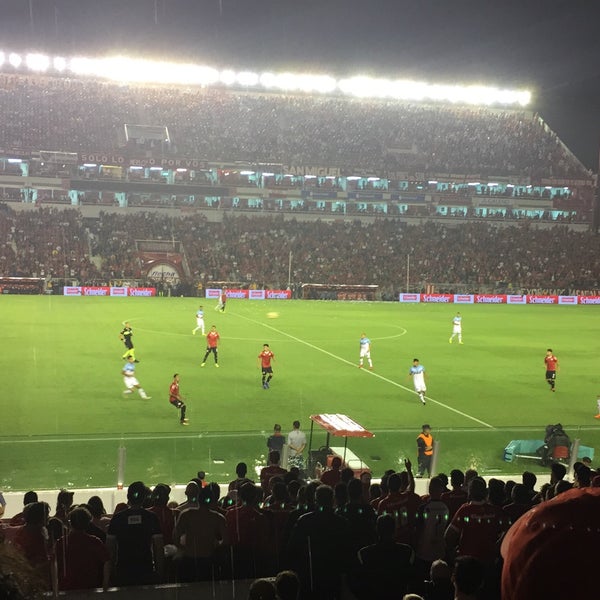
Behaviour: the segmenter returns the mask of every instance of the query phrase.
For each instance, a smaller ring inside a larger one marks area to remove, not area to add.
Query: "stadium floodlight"
[[[430,185],[434,185],[438,184],[438,181],[436,180],[429,180],[428,183]]]
[[[480,182],[468,182],[467,185],[470,186],[476,186],[480,185]]]
[[[33,71],[39,72],[43,72],[47,71],[50,66],[50,57],[46,55],[34,53],[26,54],[25,60],[25,64],[27,68]]]
[[[232,70],[222,70],[219,79],[221,83],[229,86],[235,84],[236,80],[236,73]]]
[[[276,174],[269,172],[264,172],[263,174],[262,172],[262,177],[272,177]]]
[[[241,172],[240,170],[240,175],[245,176],[249,176],[254,174],[255,172],[251,170],[242,170]]]
[[[59,72],[63,72],[67,67],[67,62],[65,58],[61,57],[55,57],[52,62],[53,66],[54,69]]]
[[[306,179],[315,179],[318,177],[315,175],[308,174],[303,177]]]
[[[499,185],[497,182],[490,182],[486,185],[489,187],[495,187]]]
[[[256,86],[259,82],[259,75],[256,73],[248,71],[244,71],[237,73],[236,78],[237,82],[241,85],[245,87],[252,87]]]
[[[185,168],[178,168],[177,167],[176,172],[182,173],[183,172],[187,172],[187,169]]]
[[[9,64],[15,68],[17,68],[21,65],[22,61],[22,57],[19,54],[15,53],[10,53],[8,59]]]
[[[6,59],[5,58],[5,53],[2,51],[0,51],[0,65],[1,67],[4,63]]]
[[[162,171],[162,167],[154,166],[149,168],[150,171]]]
[[[354,176],[350,176],[346,177],[346,180],[349,181],[354,181],[362,179],[360,178],[362,177],[358,176],[352,175]]]
[[[381,179],[378,177],[368,177],[367,180],[369,182],[379,181]]]
[[[98,167],[96,163],[85,163],[84,162],[83,167],[90,168]]]
[[[22,159],[14,158],[8,158],[7,161],[10,164],[18,164],[22,163]]]

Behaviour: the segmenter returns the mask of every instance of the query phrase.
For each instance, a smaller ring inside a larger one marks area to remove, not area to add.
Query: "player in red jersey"
[[[179,374],[175,373],[173,377],[173,381],[170,385],[169,392],[169,402],[176,408],[180,410],[180,425],[188,425],[189,423],[186,417],[186,406],[180,394],[179,387],[179,383],[180,379]]]
[[[559,362],[557,357],[553,355],[552,349],[548,348],[544,360],[545,365],[546,369],[546,380],[549,385],[552,392],[555,392],[555,386],[556,376],[559,369]]]
[[[261,352],[258,356],[258,361],[259,365],[262,369],[262,386],[264,390],[270,388],[269,383],[273,376],[273,372],[271,364],[271,361],[275,359],[274,353],[270,349],[268,344],[264,344]]]
[[[218,360],[218,345],[220,337],[215,325],[212,325],[210,330],[206,336],[207,345],[206,352],[202,361],[201,367],[205,367],[206,360],[210,353],[212,352],[214,356],[215,367],[219,367]]]

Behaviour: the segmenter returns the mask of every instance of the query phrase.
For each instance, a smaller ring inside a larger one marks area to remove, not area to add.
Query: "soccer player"
[[[196,328],[192,331],[192,334],[195,335],[196,331],[200,329],[203,336],[205,335],[205,331],[204,316],[203,306],[201,305],[197,311],[196,314],[196,318],[197,324]]]
[[[557,357],[553,355],[552,349],[548,348],[544,360],[545,365],[546,369],[546,380],[550,387],[550,392],[555,392],[555,386],[556,376],[559,369],[559,362]]]
[[[131,394],[135,388],[143,400],[144,399],[151,399],[151,397],[147,395],[145,391],[141,386],[135,375],[135,362],[133,357],[131,354],[127,356],[127,361],[121,372],[124,377],[124,383],[126,388],[123,392],[123,394]]]
[[[210,330],[206,336],[207,344],[206,352],[202,361],[201,367],[205,367],[206,360],[210,353],[212,352],[214,356],[215,367],[219,367],[218,360],[218,345],[220,337],[219,333],[217,332],[216,325],[212,325]]]
[[[179,385],[180,378],[178,373],[174,373],[173,380],[170,385],[169,392],[169,401],[175,408],[180,410],[180,425],[188,425],[189,422],[185,415],[186,415],[186,406],[180,394]]]
[[[596,402],[597,400],[597,414],[593,417],[600,420],[600,394],[598,394],[597,397]]]
[[[452,343],[454,338],[457,337],[459,344],[463,344],[462,339],[462,318],[460,312],[457,312],[455,316],[452,321],[453,325],[453,328],[451,336],[449,339],[449,343]]]
[[[425,367],[419,363],[419,359],[415,358],[413,360],[413,364],[410,368],[409,373],[409,377],[413,377],[413,383],[415,391],[419,396],[423,405],[427,404],[426,403],[425,396],[426,389],[425,378]]]
[[[225,308],[227,299],[227,290],[223,289],[219,297],[219,301],[216,307],[215,306],[215,310],[220,310],[220,312],[225,312]]]
[[[258,364],[262,369],[262,385],[263,389],[269,389],[270,385],[269,384],[273,376],[273,370],[271,365],[271,361],[275,359],[274,353],[270,350],[269,344],[264,343],[262,350],[258,356]]]
[[[140,362],[135,359],[135,351],[133,341],[133,332],[129,322],[123,322],[123,328],[119,334],[120,340],[124,343],[126,350],[124,354],[122,355],[122,359],[126,359],[130,356],[134,357],[133,358],[133,362]]]
[[[365,333],[361,333],[361,336],[359,342],[360,349],[359,356],[359,363],[358,367],[362,369],[364,358],[368,359],[369,369],[372,370],[373,366],[370,353],[371,347],[371,342]]]

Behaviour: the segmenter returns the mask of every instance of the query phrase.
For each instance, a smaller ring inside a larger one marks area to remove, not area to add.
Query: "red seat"
[[[552,458],[558,460],[562,459],[567,460],[569,457],[569,447],[567,446],[556,446],[553,450],[552,454]]]

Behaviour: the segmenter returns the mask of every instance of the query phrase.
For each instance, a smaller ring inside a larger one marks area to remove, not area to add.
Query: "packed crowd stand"
[[[600,474],[584,463],[575,463],[572,483],[563,464],[550,464],[550,482],[538,488],[536,475],[525,471],[519,481],[484,480],[475,470],[452,470],[449,477],[442,472],[429,480],[426,495],[416,495],[412,465],[407,459],[401,471],[387,470],[377,483],[367,471],[358,477],[337,458],[319,478],[307,479],[299,466],[281,467],[279,451],[269,452],[269,464],[261,469],[257,484],[241,462],[223,498],[219,484],[206,482],[201,472],[186,485],[184,503],[171,502],[169,485],[157,484],[152,490],[139,481],[129,484],[126,503],[118,504],[108,516],[98,495],[74,504],[74,492],[60,490],[55,509],[40,501],[32,490],[24,495],[22,512],[0,524],[0,565],[12,565],[12,571],[2,573],[0,586],[17,587],[21,578],[30,587],[29,594],[6,596],[17,599],[35,597],[36,592],[52,588],[61,590],[235,579],[259,579],[250,589],[250,598],[330,600],[344,598],[392,600],[413,592],[425,600],[468,598],[484,600],[574,597],[584,592],[594,576],[593,569],[582,566],[580,552],[594,552],[600,539],[600,517],[596,507],[600,493]],[[557,578],[545,569],[559,560],[563,569],[581,567],[577,576]],[[276,583],[284,578],[286,585],[276,594]],[[263,579],[278,576],[275,584]]]
[[[589,231],[574,231],[563,225],[545,228],[523,223],[499,229],[489,222],[474,222],[456,225],[429,221],[415,226],[384,218],[376,223],[286,220],[281,216],[225,216],[221,222],[210,222],[200,213],[174,217],[159,213],[129,210],[126,214],[105,212],[98,218],[83,218],[78,209],[38,208],[26,211],[14,211],[7,205],[0,205],[0,274],[6,276],[41,277],[91,284],[127,279],[144,279],[134,240],[176,240],[182,243],[189,268],[188,283],[210,287],[210,281],[239,281],[276,289],[287,288],[289,256],[292,252],[291,284],[306,283],[376,285],[391,295],[404,290],[407,273],[407,256],[410,256],[410,281],[413,286],[443,282],[452,292],[452,286],[469,285],[475,293],[479,286],[502,286],[507,290],[550,290],[554,293],[580,293],[600,287],[600,238]]]
[[[167,127],[171,138],[170,148],[163,149],[173,155],[213,161],[269,162],[295,166],[312,165],[370,170],[376,173],[406,171],[457,173],[481,173],[535,177],[588,177],[589,173],[536,114],[515,110],[494,110],[375,100],[242,92],[220,88],[178,88],[127,86],[91,80],[0,74],[0,111],[4,117],[4,126],[0,133],[0,147],[17,151],[52,150],[70,152],[113,152],[125,149],[124,123]]]

